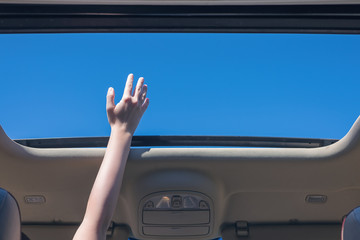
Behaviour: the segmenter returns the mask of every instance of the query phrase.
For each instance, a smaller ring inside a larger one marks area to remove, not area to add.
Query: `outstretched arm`
[[[139,79],[133,93],[132,94],[133,84],[133,75],[129,74],[122,99],[116,106],[114,102],[115,93],[113,88],[109,88],[107,96],[107,102],[106,106],[109,123],[111,127],[111,133],[105,155],[94,184],[89,198],[84,218],[74,237],[74,240],[98,240],[106,238],[106,233],[116,206],[124,173],[125,167],[129,152],[132,137],[142,116],[149,104],[149,99],[146,98],[147,88],[142,77]]]

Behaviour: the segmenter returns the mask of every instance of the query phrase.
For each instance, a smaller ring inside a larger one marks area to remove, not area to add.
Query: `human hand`
[[[129,73],[127,80],[124,91],[121,101],[117,104],[114,103],[115,93],[114,89],[110,87],[107,94],[107,102],[106,107],[108,120],[112,130],[121,131],[133,135],[137,127],[142,116],[146,110],[149,104],[149,100],[146,96],[147,92],[147,85],[144,85],[144,78],[140,77],[138,81],[133,93],[132,94],[133,84],[134,75]]]

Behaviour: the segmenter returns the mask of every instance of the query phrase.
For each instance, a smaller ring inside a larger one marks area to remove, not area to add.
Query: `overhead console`
[[[213,220],[213,205],[211,199],[202,193],[181,191],[171,191],[167,192],[159,192],[148,195],[141,200],[139,207],[139,230],[141,235],[149,237],[153,236],[157,238],[162,237],[167,238],[183,236],[205,236],[211,234]]]

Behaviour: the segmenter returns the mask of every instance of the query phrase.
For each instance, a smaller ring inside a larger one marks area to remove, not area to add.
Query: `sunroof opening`
[[[358,91],[360,84],[357,74],[360,65],[358,58],[360,51],[358,35],[283,34],[233,34],[127,33],[107,34],[87,34],[0,34],[0,72],[2,85],[0,92],[1,125],[10,137],[15,139],[30,138],[108,136],[110,130],[106,119],[105,100],[107,87],[115,87],[116,99],[120,100],[127,74],[132,72],[136,78],[144,77],[149,89],[150,105],[135,134],[140,135],[168,135],[255,136],[339,139],[344,136],[359,115]]]

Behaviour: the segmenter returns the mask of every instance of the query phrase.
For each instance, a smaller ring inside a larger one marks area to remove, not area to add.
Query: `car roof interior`
[[[360,118],[358,118],[346,135],[338,141],[330,140],[324,144],[314,147],[309,139],[298,146],[269,144],[264,147],[252,147],[259,139],[254,139],[253,144],[240,147],[177,147],[170,144],[165,147],[140,144],[131,150],[117,207],[106,239],[124,239],[131,238],[149,240],[161,239],[194,240],[215,239],[221,237],[226,240],[244,239],[309,240],[339,240],[342,218],[360,204]],[[355,1],[284,1],[263,0],[255,1],[101,1],[39,1],[0,1],[0,34],[27,33],[73,33],[136,32],[229,33],[289,33],[356,34],[360,33],[360,5]],[[22,231],[31,239],[71,239],[83,218],[89,194],[106,149],[97,146],[59,145],[42,146],[37,145],[41,140],[14,142],[0,126],[0,187],[10,192],[17,201],[21,211]]]

